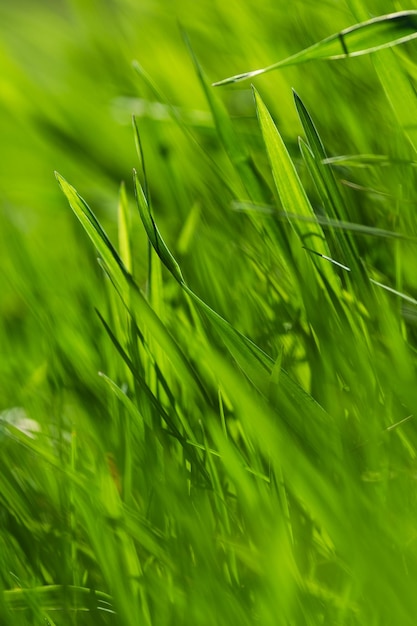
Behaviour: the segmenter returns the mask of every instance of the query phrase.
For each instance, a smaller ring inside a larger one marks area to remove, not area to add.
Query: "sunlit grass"
[[[346,625],[414,624],[416,560],[416,295],[416,186],[414,113],[414,10],[402,15],[408,43],[395,31],[396,19],[350,28],[375,17],[358,0],[340,4],[210,3],[179,2],[168,10],[162,3],[108,3],[98,12],[75,0],[52,11],[48,4],[37,6],[43,25],[38,33],[30,28],[30,13],[1,7],[5,90],[1,96],[4,167],[0,179],[5,196],[0,217],[0,241],[2,249],[0,456],[0,622],[6,626],[33,624],[141,624]],[[332,32],[347,39],[366,33],[356,48],[362,52],[402,40],[402,47],[330,62],[312,57],[308,66],[281,67],[250,84],[212,87],[213,82],[246,68],[262,67],[302,50],[315,52]],[[385,1],[378,16],[395,10]]]

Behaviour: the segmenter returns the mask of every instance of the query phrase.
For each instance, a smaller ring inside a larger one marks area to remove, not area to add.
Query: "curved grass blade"
[[[293,90],[294,100],[301,123],[306,134],[308,144],[314,156],[316,164],[316,171],[320,179],[316,184],[322,184],[328,200],[328,207],[331,218],[347,219],[347,214],[341,194],[332,169],[325,166],[323,162],[327,157],[327,154],[324,145],[311,116],[299,95]]]
[[[113,280],[123,291],[123,287],[125,280],[129,274],[122,260],[102,227],[93,212],[85,201],[71,185],[57,172],[54,172],[57,180],[73,211],[81,223],[105,264]]]
[[[290,222],[302,245],[312,244],[316,250],[326,257],[331,255],[322,229],[316,218],[315,214],[292,160],[278,130],[275,125],[269,112],[258,93],[254,90],[258,117],[263,137],[267,150],[275,183],[283,208],[288,214],[295,213],[313,220],[309,223],[305,222]],[[338,292],[335,276],[330,266],[320,270],[336,293]]]
[[[149,205],[136,171],[134,169],[134,182],[136,199],[141,219],[150,242],[163,263],[172,274],[177,281],[181,284],[185,282],[178,264],[166,245],[152,216]]]
[[[193,390],[199,395],[205,397],[204,389],[196,373],[172,335],[155,312],[126,268],[102,227],[86,202],[63,177],[56,173],[57,179],[72,209],[80,221],[103,261],[102,265],[132,319],[139,318],[144,326],[155,339],[170,361],[177,375],[181,378],[188,389]],[[183,279],[179,267],[164,243],[150,215],[148,205],[138,180],[139,197],[143,203],[140,210],[154,240],[158,255],[162,257],[168,268],[181,283]]]
[[[415,167],[417,166],[417,162],[411,160],[392,158],[386,155],[370,154],[350,154],[346,155],[340,155],[332,157],[326,157],[323,161],[323,165],[332,165],[350,167],[366,168],[372,166],[388,167],[389,166],[408,166]]]
[[[287,58],[264,68],[239,74],[214,83],[214,87],[246,80],[270,71],[288,66],[315,60],[325,59],[334,60],[363,55],[406,42],[417,37],[417,10],[408,10],[381,16],[362,22],[338,32]]]

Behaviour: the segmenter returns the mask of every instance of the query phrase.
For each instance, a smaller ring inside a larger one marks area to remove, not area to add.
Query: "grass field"
[[[417,157],[417,5],[385,0],[257,1],[70,0],[22,2],[0,5],[0,242],[2,253],[0,276],[0,626],[42,625],[199,626],[414,626],[417,612],[417,378]]]

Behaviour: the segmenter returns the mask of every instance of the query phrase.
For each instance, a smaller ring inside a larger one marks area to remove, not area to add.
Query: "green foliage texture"
[[[5,626],[257,626],[412,626],[416,623],[417,539],[417,191],[417,3],[385,0],[243,0],[55,0],[0,2],[0,625]]]

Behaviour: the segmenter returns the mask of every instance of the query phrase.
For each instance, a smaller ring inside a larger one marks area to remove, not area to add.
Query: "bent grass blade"
[[[213,86],[220,86],[249,79],[273,70],[288,66],[315,60],[335,60],[368,54],[384,48],[392,47],[411,40],[417,37],[417,11],[409,10],[377,17],[357,24],[342,30],[285,59],[263,68],[257,70],[241,73],[214,83]]]

